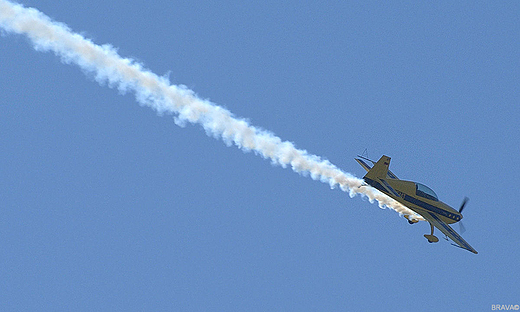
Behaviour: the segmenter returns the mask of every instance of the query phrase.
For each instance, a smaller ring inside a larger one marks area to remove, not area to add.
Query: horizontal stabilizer
[[[368,163],[363,159],[359,158],[355,158],[356,161],[368,172],[372,167],[373,166]]]

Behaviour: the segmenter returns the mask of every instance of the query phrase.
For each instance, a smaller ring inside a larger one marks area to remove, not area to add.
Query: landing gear
[[[410,216],[408,215],[404,215],[404,216],[407,220],[409,224],[414,224],[418,222],[418,220],[414,218],[410,218]]]
[[[439,241],[439,239],[435,236],[433,235],[434,231],[434,226],[430,223],[431,230],[431,234],[430,235],[426,234],[424,236],[428,241],[430,243],[435,243]]]

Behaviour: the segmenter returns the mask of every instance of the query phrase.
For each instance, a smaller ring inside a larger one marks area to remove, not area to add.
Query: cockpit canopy
[[[435,192],[431,189],[425,185],[419,183],[415,183],[416,185],[416,195],[421,197],[436,201],[438,201],[438,198]]]

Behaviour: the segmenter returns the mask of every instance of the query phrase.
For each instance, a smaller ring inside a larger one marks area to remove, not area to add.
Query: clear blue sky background
[[[136,58],[157,74],[168,74],[173,83],[186,85],[197,93],[314,154],[325,157],[340,168],[361,178],[365,171],[352,159],[366,148],[373,159],[385,154],[392,157],[392,170],[401,178],[420,181],[434,189],[443,201],[457,208],[465,195],[471,198],[464,212],[465,238],[480,253],[476,256],[445,241],[429,245],[422,235],[430,230],[427,222],[410,225],[394,211],[378,209],[377,205],[276,166],[252,153],[245,153],[207,136],[199,126],[178,127],[170,116],[159,117],[151,109],[137,105],[132,95],[123,95],[84,76],[77,67],[62,64],[54,54],[35,52],[24,37],[3,34],[0,38],[0,307],[8,311],[365,311],[489,311],[493,304],[520,304],[519,228],[520,84],[520,3],[516,1],[419,1],[308,2],[296,1],[78,1],[28,0],[23,1],[99,43],[112,43],[123,56]]]

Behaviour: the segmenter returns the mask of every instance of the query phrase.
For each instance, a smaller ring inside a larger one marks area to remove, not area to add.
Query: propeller
[[[465,197],[459,209],[459,213],[463,213],[462,212],[469,199],[468,197]],[[461,234],[465,232],[466,230],[465,226],[463,225],[462,221],[459,221],[459,229]]]
[[[463,234],[466,230],[465,226],[463,225],[462,221],[457,222],[459,223],[459,230],[460,234]]]
[[[459,209],[459,213],[463,213],[462,212],[465,207],[465,206],[469,199],[468,197],[465,197]]]

